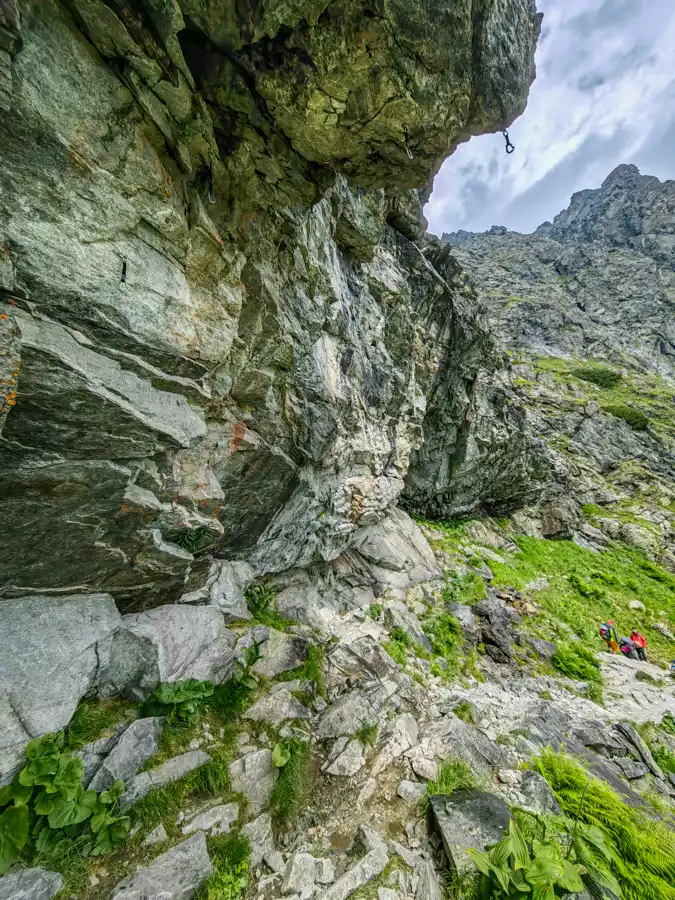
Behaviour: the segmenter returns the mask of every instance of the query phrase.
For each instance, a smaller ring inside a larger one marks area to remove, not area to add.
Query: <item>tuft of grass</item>
[[[252,615],[254,623],[265,625],[280,631],[286,630],[294,622],[280,615],[275,608],[276,592],[267,585],[252,585],[245,590],[245,597],[248,608]]]
[[[658,744],[650,747],[655,760],[662,770],[675,774],[675,754],[667,748]]]
[[[447,678],[458,672],[460,654],[463,648],[464,640],[461,628],[455,617],[446,612],[442,612],[425,619],[422,624],[425,632],[431,644],[435,655],[443,657],[448,665],[448,670],[439,670],[443,673],[440,677]]]
[[[641,411],[626,404],[617,403],[615,404],[605,404],[601,407],[604,411],[617,418],[622,418],[633,430],[644,431],[649,427],[650,421],[648,417]]]
[[[140,705],[131,701],[123,700],[102,701],[86,700],[79,704],[66,730],[66,739],[69,749],[75,750],[103,737],[112,735],[115,725],[131,720],[137,717]]]
[[[381,646],[392,658],[397,663],[400,665],[405,666],[407,660],[406,647],[397,642],[392,640],[388,640],[383,642]]]
[[[604,366],[597,365],[591,366],[580,367],[573,369],[571,374],[580,379],[594,384],[602,388],[611,388],[616,386],[622,379],[622,374]]]
[[[374,620],[378,620],[382,614],[383,608],[382,604],[375,603],[370,605],[366,611],[366,613],[370,618]]]
[[[458,758],[451,758],[443,761],[439,767],[437,779],[433,781],[427,781],[427,792],[422,801],[424,808],[428,807],[429,797],[436,794],[450,794],[457,790],[464,789],[476,788],[478,783],[469,766],[465,761]]]
[[[363,725],[353,736],[366,746],[374,747],[376,744],[379,730],[378,725]]]
[[[216,870],[212,877],[201,887],[196,896],[196,900],[239,900],[245,896],[249,879],[249,866],[250,846],[245,837],[239,834],[224,835],[207,837],[207,848],[212,862]]]
[[[664,824],[645,815],[643,811],[631,808],[605,783],[587,773],[580,764],[565,754],[556,753],[549,748],[543,751],[540,757],[534,760],[535,767],[550,785],[564,813],[570,817],[600,829],[609,850],[609,869],[620,885],[624,900],[675,900],[675,833]],[[599,855],[594,861],[600,869],[608,864]]]
[[[291,756],[286,763],[280,770],[280,776],[275,786],[270,803],[270,810],[274,824],[278,827],[288,828],[294,824],[309,792],[310,768],[310,750],[308,745],[301,741],[294,739],[284,743]]]
[[[475,725],[476,723],[474,708],[468,700],[463,700],[452,709],[453,713],[462,720],[470,724]]]
[[[327,691],[325,685],[323,669],[325,654],[324,649],[318,645],[312,645],[309,649],[306,661],[300,666],[294,669],[281,673],[276,679],[276,681],[292,681],[298,679],[313,682],[316,686],[316,690],[319,695],[327,700]]]

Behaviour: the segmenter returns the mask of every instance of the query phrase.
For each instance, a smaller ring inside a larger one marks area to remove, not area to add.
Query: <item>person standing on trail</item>
[[[646,651],[647,642],[643,634],[634,628],[631,632],[630,637],[635,647],[635,650],[639,659],[646,662],[648,661]]]
[[[600,635],[605,642],[612,653],[617,653],[619,648],[617,632],[614,621],[610,619],[607,622],[600,625]]]

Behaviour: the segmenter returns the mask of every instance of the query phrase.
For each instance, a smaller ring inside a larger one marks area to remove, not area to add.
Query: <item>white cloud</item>
[[[629,161],[662,178],[675,177],[675,153],[671,150],[675,122],[675,68],[672,61],[675,48],[675,5],[672,0],[538,0],[538,8],[544,12],[543,34],[537,53],[537,78],[532,88],[526,112],[509,130],[517,150],[508,157],[505,153],[502,135],[481,136],[459,147],[437,175],[433,193],[425,211],[432,233],[461,229],[482,230],[499,223],[516,230],[530,231],[564,207],[575,190],[598,186],[617,164]]]

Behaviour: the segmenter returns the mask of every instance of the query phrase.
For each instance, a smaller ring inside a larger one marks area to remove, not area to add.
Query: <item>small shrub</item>
[[[661,728],[668,733],[675,736],[675,718],[667,713],[663,718],[661,724]]]
[[[378,620],[382,614],[383,608],[382,604],[374,603],[369,606],[367,610],[367,614],[370,618],[374,620]]]
[[[463,634],[460,626],[455,617],[448,613],[440,613],[424,621],[423,628],[431,643],[434,654],[444,658],[448,664],[448,669],[444,671],[442,677],[447,677],[451,674],[457,672],[459,660],[459,656],[464,644]]]
[[[572,370],[572,375],[580,379],[594,384],[602,388],[611,388],[616,386],[622,379],[622,374],[606,367],[595,366],[593,367],[580,367]]]
[[[446,576],[445,582],[441,592],[441,600],[445,603],[461,603],[469,605],[486,598],[486,587],[483,579],[477,572],[467,572],[460,574],[454,572]],[[478,560],[478,566],[482,565],[482,560]]]
[[[180,528],[173,531],[167,536],[168,540],[190,553],[195,554],[200,552],[210,546],[215,542],[215,533],[206,525],[200,525],[193,528],[187,527]]]
[[[265,625],[279,630],[283,630],[293,623],[276,612],[274,607],[276,595],[273,589],[266,585],[253,585],[246,589],[245,596],[248,608],[252,615],[255,623]]]
[[[404,666],[407,661],[407,655],[405,646],[393,640],[389,640],[382,643],[382,647],[397,664]]]
[[[601,408],[606,412],[615,417],[623,419],[633,430],[644,431],[649,427],[649,420],[647,416],[639,410],[624,404],[606,404]]]
[[[655,760],[662,770],[675,774],[675,753],[674,753],[662,745],[656,745],[651,748]]]
[[[570,583],[580,595],[588,599],[597,600],[604,599],[605,593],[602,588],[588,582],[575,573],[571,573],[569,577]]]
[[[474,710],[472,705],[468,700],[462,701],[453,708],[453,713],[462,720],[470,724],[475,725],[476,723]]]

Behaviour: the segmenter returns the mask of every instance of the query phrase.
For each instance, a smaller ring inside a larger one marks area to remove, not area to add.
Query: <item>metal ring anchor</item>
[[[511,154],[515,150],[515,146],[511,143],[508,132],[506,128],[502,133],[505,139],[506,143],[505,149],[507,154]]]

